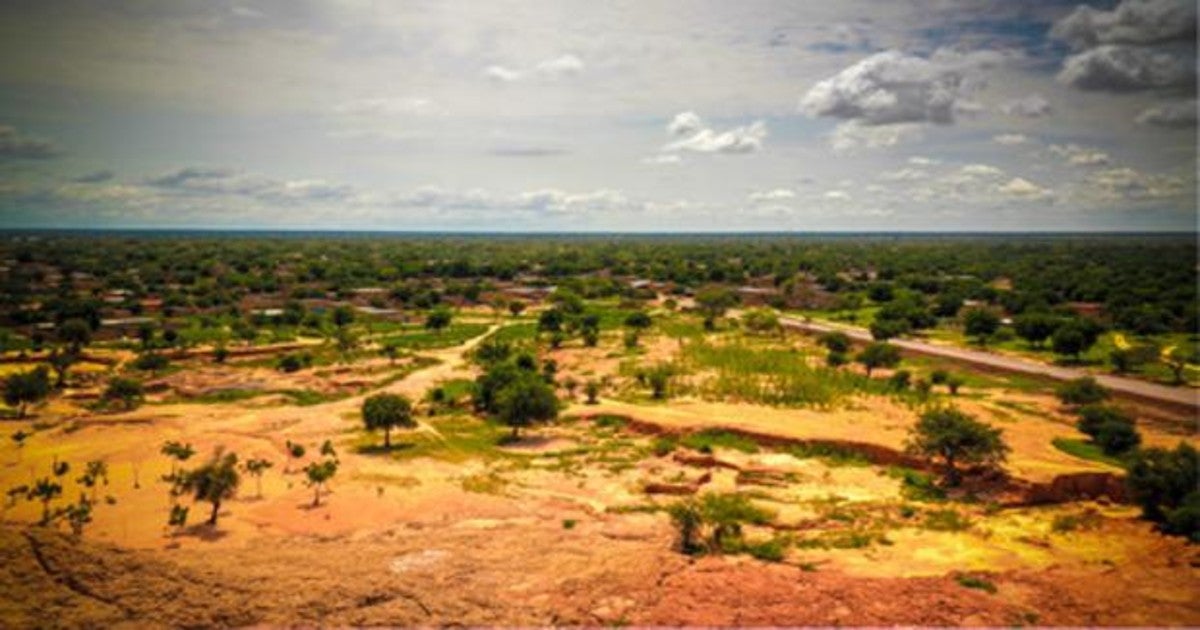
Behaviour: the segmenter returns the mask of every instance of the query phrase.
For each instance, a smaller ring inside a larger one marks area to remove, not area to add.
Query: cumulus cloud
[[[811,117],[828,117],[857,121],[865,125],[885,125],[899,123],[925,123],[948,124],[954,122],[956,113],[979,109],[968,97],[979,85],[975,75],[978,70],[995,65],[1002,60],[1002,54],[981,52],[965,54],[940,51],[927,58],[892,50],[875,54],[814,85],[801,99],[799,109]]]
[[[1120,92],[1128,92],[1155,89],[1184,88],[1195,84],[1195,69],[1192,57],[1154,49],[1119,45],[1102,45],[1067,58],[1056,79],[1062,83],[1082,90]]]
[[[754,192],[749,195],[748,199],[753,202],[768,202],[792,199],[796,197],[796,193],[790,189],[780,188],[770,190]]]
[[[851,120],[838,124],[829,138],[830,147],[837,153],[852,153],[861,149],[875,149],[891,147],[908,140],[914,139],[922,135],[921,126],[915,123],[906,123],[874,126],[861,124],[858,120]]]
[[[995,143],[1007,146],[1026,144],[1030,142],[1030,138],[1024,134],[1012,133],[994,135],[992,141]]]
[[[823,193],[822,197],[827,200],[834,201],[847,201],[851,200],[851,196],[848,192],[840,190],[830,190]]]
[[[1140,124],[1172,128],[1179,128],[1197,126],[1197,103],[1196,99],[1186,100],[1166,103],[1148,108],[1139,113],[1135,120]]]
[[[962,167],[959,172],[964,176],[973,177],[998,177],[1003,175],[1003,170],[991,165],[981,164],[969,164]]]
[[[502,83],[510,83],[533,78],[556,79],[580,74],[586,68],[583,60],[573,54],[565,54],[560,56],[544,60],[527,69],[515,69],[500,65],[492,65],[485,68],[483,72],[484,76],[494,81]]]
[[[1139,45],[1156,44],[1174,41],[1195,41],[1197,12],[1195,0],[1124,0],[1111,11],[1099,10],[1086,5],[1080,5],[1071,13],[1054,24],[1050,34],[1066,42],[1077,50],[1104,44],[1130,44]]]
[[[1052,109],[1049,103],[1045,98],[1038,94],[1033,94],[1020,98],[1006,101],[1000,105],[1000,111],[1007,115],[1029,118],[1036,118],[1048,116],[1052,113]]]
[[[1048,148],[1051,153],[1066,160],[1068,164],[1078,166],[1093,166],[1109,164],[1111,160],[1109,154],[1094,148],[1086,147],[1071,143],[1064,145],[1053,144]]]
[[[1191,187],[1184,177],[1159,174],[1149,174],[1130,168],[1113,168],[1094,172],[1087,177],[1088,190],[1099,195],[1103,200],[1111,202],[1127,200],[1147,200],[1173,198],[1185,195]]]
[[[884,172],[879,175],[879,179],[886,181],[900,182],[907,181],[914,181],[924,179],[928,177],[928,172],[924,170],[916,168],[905,167],[898,169]]]
[[[704,127],[703,122],[699,115],[692,111],[686,111],[678,114],[668,123],[667,132],[674,136],[679,136],[694,133]]]
[[[60,152],[57,146],[50,140],[32,137],[20,133],[15,127],[8,125],[0,125],[0,158],[45,159],[57,156]]]
[[[756,121],[748,125],[736,127],[725,131],[719,131],[707,126],[699,116],[689,111],[676,115],[668,126],[668,132],[674,135],[686,137],[666,145],[661,149],[666,152],[688,151],[702,153],[740,154],[751,153],[760,150],[767,135],[766,122]]]
[[[1011,196],[1028,199],[1046,198],[1050,196],[1050,191],[1021,177],[1014,177],[1003,184],[999,185],[997,189],[1000,193]]]

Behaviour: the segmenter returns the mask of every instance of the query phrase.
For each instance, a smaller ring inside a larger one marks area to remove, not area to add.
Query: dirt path
[[[1082,369],[1056,366],[1037,361],[1001,355],[989,352],[907,339],[894,339],[889,342],[905,351],[963,362],[987,369],[1051,378],[1057,380],[1069,380],[1085,376],[1092,376],[1104,386],[1121,395],[1144,401],[1188,410],[1192,415],[1200,411],[1200,391],[1186,387],[1169,387],[1135,379],[1103,374],[1094,374]],[[792,317],[781,317],[780,322],[787,327],[808,332],[821,333],[839,331],[858,342],[872,342],[873,338],[869,332],[860,328],[807,321]]]

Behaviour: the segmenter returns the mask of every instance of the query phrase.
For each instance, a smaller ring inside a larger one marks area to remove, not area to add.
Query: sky
[[[1007,0],[507,2],[384,2],[373,0],[96,1],[6,0],[0,11],[0,228],[164,228],[509,231],[1188,231],[1197,229],[1196,3],[1191,0],[1131,0],[1097,3]]]

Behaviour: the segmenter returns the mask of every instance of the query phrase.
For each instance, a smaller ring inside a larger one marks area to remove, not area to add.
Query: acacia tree
[[[412,404],[406,397],[395,394],[378,394],[368,397],[363,403],[361,411],[364,423],[367,429],[371,431],[382,429],[384,433],[384,449],[390,449],[390,431],[396,427],[412,428],[417,426],[412,414]]]
[[[723,286],[713,285],[704,288],[697,292],[695,299],[696,305],[704,317],[704,326],[706,330],[713,330],[717,319],[723,316],[729,308],[737,304],[738,296]]]
[[[876,342],[868,345],[857,355],[857,361],[864,366],[867,376],[870,377],[874,369],[882,367],[890,368],[899,364],[901,358],[898,348],[884,342]]]
[[[261,482],[262,477],[266,470],[273,466],[272,462],[264,458],[253,458],[247,460],[243,465],[244,470],[256,479],[256,496],[261,499],[263,495]]]
[[[59,325],[56,331],[56,335],[59,341],[67,346],[70,354],[74,355],[78,355],[86,345],[91,341],[92,329],[88,322],[79,318],[71,318]]]
[[[519,429],[540,422],[545,422],[555,419],[558,413],[558,402],[553,389],[541,379],[529,374],[524,374],[497,392],[497,417],[512,429],[511,440],[519,439]]]
[[[291,460],[299,460],[304,457],[306,453],[306,449],[301,443],[293,442],[290,439],[286,441],[286,450],[289,457],[289,463],[284,472],[286,473],[291,472]]]
[[[1002,439],[1001,430],[976,420],[968,414],[951,407],[929,409],[922,414],[919,420],[910,432],[906,450],[911,454],[925,457],[931,461],[940,459],[945,467],[944,482],[949,486],[957,486],[960,481],[959,463],[966,463],[993,466],[1003,462],[1009,449]]]
[[[314,508],[319,506],[321,495],[327,482],[336,475],[339,465],[339,461],[331,441],[327,440],[321,445],[320,453],[328,458],[320,462],[312,462],[304,468],[307,479],[307,485],[314,488],[314,500],[312,504]]]
[[[235,496],[241,479],[237,469],[238,457],[233,453],[224,453],[219,447],[211,459],[199,468],[186,474],[184,488],[193,493],[195,501],[206,501],[212,504],[212,510],[208,523],[213,526],[217,524],[221,503]]]
[[[110,401],[119,401],[125,410],[132,410],[141,402],[144,396],[142,382],[129,378],[117,377],[110,382],[104,393],[103,398]]]
[[[109,481],[107,476],[108,468],[106,463],[100,460],[86,462],[84,473],[76,479],[77,483],[89,489],[91,493],[91,502],[95,502],[96,498],[96,488],[101,483],[107,487]]]
[[[4,400],[7,405],[18,408],[18,418],[25,418],[29,404],[38,402],[44,399],[49,395],[51,388],[48,372],[44,366],[39,366],[33,370],[12,375],[6,380],[4,388]]]

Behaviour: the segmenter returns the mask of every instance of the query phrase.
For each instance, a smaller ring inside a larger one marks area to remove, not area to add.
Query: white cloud
[[[1014,177],[1005,183],[998,186],[997,190],[1002,193],[1010,196],[1028,199],[1037,199],[1051,197],[1050,191],[1021,177]]]
[[[678,114],[668,123],[667,130],[671,135],[678,136],[694,133],[704,127],[703,122],[699,115],[692,111],[686,111]]]
[[[1112,158],[1106,153],[1094,148],[1081,146],[1073,143],[1064,145],[1053,144],[1049,147],[1049,151],[1053,154],[1066,160],[1068,164],[1076,166],[1092,166],[1109,164]]]
[[[1114,202],[1128,200],[1146,200],[1178,198],[1188,194],[1190,187],[1184,177],[1159,174],[1149,174],[1130,168],[1115,168],[1096,171],[1090,174],[1086,181],[1088,185],[1085,189],[1088,194],[1097,194],[1103,201]]]
[[[994,135],[992,141],[995,143],[1007,146],[1026,144],[1030,142],[1030,138],[1024,134],[1010,133]]]
[[[941,163],[940,159],[931,158],[924,156],[912,156],[907,159],[908,163],[918,166],[933,166]]]
[[[1165,88],[1180,88],[1195,85],[1194,56],[1146,48],[1118,45],[1102,45],[1068,57],[1057,77],[1060,82],[1082,90],[1120,92],[1126,92]]]
[[[1166,103],[1148,108],[1139,113],[1136,118],[1136,122],[1140,124],[1174,128],[1191,127],[1197,125],[1197,103],[1194,99]]]
[[[942,124],[953,123],[956,113],[977,108],[967,97],[979,85],[973,76],[978,70],[998,63],[1002,57],[996,53],[973,53],[967,54],[939,51],[929,58],[914,56],[893,50],[875,54],[814,85],[800,100],[800,109],[809,116],[837,118],[858,121],[866,125],[924,122]]]
[[[501,82],[515,82],[523,77],[523,73],[498,65],[491,65],[484,69],[484,76],[490,79]]]
[[[847,201],[851,200],[851,195],[845,191],[839,190],[830,190],[823,193],[822,197],[827,200],[834,201]]]
[[[492,65],[485,68],[483,72],[486,77],[495,81],[503,83],[511,83],[537,77],[550,80],[578,75],[584,70],[585,65],[582,59],[572,54],[565,54],[560,56],[544,60],[527,69],[516,69],[500,65]]]
[[[535,68],[536,72],[546,76],[554,77],[566,75],[574,75],[583,71],[584,67],[583,61],[577,56],[570,54],[566,54],[558,57],[540,62]]]
[[[891,147],[905,141],[918,138],[922,135],[921,125],[913,123],[907,123],[884,125],[864,125],[855,120],[850,120],[838,124],[830,136],[829,141],[831,148],[837,153],[852,153],[861,149],[875,149]]]
[[[687,137],[664,146],[662,150],[667,152],[686,151],[705,153],[740,154],[755,152],[761,149],[767,134],[766,124],[761,120],[725,131],[717,131],[708,127],[699,127],[689,132],[682,130],[702,124],[699,117],[691,118],[688,114],[694,115],[691,111],[676,116],[667,129],[676,134],[692,134]]]
[[[929,175],[927,171],[921,169],[905,167],[896,170],[883,172],[879,175],[879,179],[886,181],[900,182],[901,181],[914,181],[927,178]]]
[[[1101,44],[1128,44],[1143,45],[1161,43],[1177,40],[1195,40],[1197,13],[1194,0],[1124,0],[1112,11],[1099,10],[1086,5],[1080,5],[1071,13],[1054,24],[1051,34],[1078,49],[1088,48]]]
[[[964,176],[973,177],[998,177],[1004,174],[1003,170],[991,165],[981,164],[969,164],[962,167],[959,172]]]
[[[754,192],[749,195],[748,199],[753,202],[761,202],[778,201],[796,198],[796,193],[790,189],[778,188],[773,190]]]
[[[1000,111],[1007,115],[1029,118],[1038,118],[1047,116],[1052,113],[1052,109],[1049,103],[1045,98],[1038,94],[1033,94],[1020,98],[1006,101],[1000,105]]]

